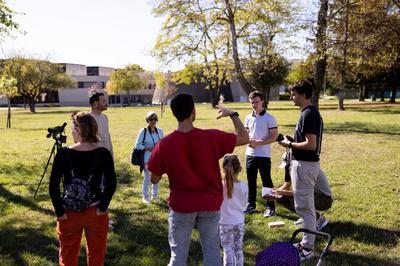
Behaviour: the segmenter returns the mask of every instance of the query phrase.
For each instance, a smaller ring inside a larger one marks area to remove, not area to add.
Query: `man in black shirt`
[[[323,126],[323,122],[318,109],[311,104],[311,98],[314,84],[307,80],[301,80],[291,87],[291,96],[295,106],[299,106],[301,110],[301,115],[296,127],[293,142],[286,138],[278,143],[284,147],[292,148],[291,176],[292,180],[295,209],[303,220],[303,228],[315,230],[316,226],[316,214],[314,200],[314,190],[316,181],[320,171],[319,156],[321,148]],[[302,261],[312,257],[315,239],[315,235],[304,233],[303,239],[297,246],[299,250],[300,258]]]

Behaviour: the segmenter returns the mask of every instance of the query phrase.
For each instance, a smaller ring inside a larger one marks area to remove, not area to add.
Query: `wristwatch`
[[[234,112],[229,115],[231,118],[235,117],[239,117],[239,114],[236,112]]]

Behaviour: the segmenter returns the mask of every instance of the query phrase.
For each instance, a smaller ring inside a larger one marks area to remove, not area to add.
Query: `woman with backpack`
[[[147,168],[147,163],[151,155],[153,148],[160,140],[163,136],[163,131],[159,128],[155,127],[158,121],[158,115],[154,112],[148,112],[145,118],[146,122],[148,123],[147,127],[143,128],[140,130],[135,143],[135,148],[140,150],[144,150],[144,177],[142,185],[142,193],[143,197],[142,202],[146,204],[150,204],[149,187],[150,186],[151,172]],[[152,192],[151,199],[154,201],[159,201],[158,192],[158,184],[152,184]]]
[[[75,143],[68,147],[62,148],[55,157],[50,180],[49,189],[50,195],[57,217],[57,235],[60,243],[59,252],[59,265],[78,265],[78,260],[81,238],[84,230],[87,242],[86,252],[88,265],[103,265],[106,251],[106,243],[108,231],[108,207],[116,188],[116,177],[113,159],[109,151],[105,148],[97,146],[98,139],[98,126],[93,117],[87,112],[80,112],[72,115],[72,135]],[[62,192],[59,188],[62,183]]]

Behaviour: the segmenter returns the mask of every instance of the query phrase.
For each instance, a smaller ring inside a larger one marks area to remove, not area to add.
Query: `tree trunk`
[[[343,63],[342,67],[340,71],[340,83],[339,100],[338,109],[342,111],[344,110],[344,104],[345,90],[347,87],[347,57],[348,50],[349,29],[349,0],[346,1],[345,16],[345,28],[343,46]]]
[[[9,96],[8,99],[8,110],[7,117],[6,128],[11,128],[11,102]]]
[[[362,81],[359,91],[359,101],[360,101],[364,102],[365,100],[365,83],[366,82]]]
[[[380,101],[382,102],[386,101],[384,99],[385,86],[382,86],[381,84],[381,94]]]
[[[240,60],[238,52],[238,48],[236,30],[235,22],[234,18],[234,14],[231,7],[230,0],[225,0],[226,7],[228,14],[228,18],[230,29],[231,35],[232,49],[232,53],[234,62],[235,72],[237,76],[239,83],[244,91],[248,94],[250,94],[254,89],[246,79],[244,76],[241,66]]]
[[[344,97],[339,97],[338,108],[338,110],[343,111],[345,110],[344,105]]]
[[[318,110],[319,106],[319,99],[320,91],[322,90],[325,78],[327,61],[326,51],[327,47],[326,40],[327,16],[328,12],[328,0],[320,0],[320,8],[318,13],[317,30],[315,44],[316,49],[317,53],[317,59],[314,63],[313,77],[314,79],[314,89],[312,97],[312,103]]]
[[[389,102],[391,103],[395,103],[396,96],[398,84],[398,82],[395,78],[392,83],[391,94],[391,96]]]
[[[267,109],[268,109],[269,102],[270,98],[270,88],[271,87],[267,86],[263,88],[264,102],[264,108]]]
[[[208,84],[210,97],[212,107],[215,109],[219,102],[220,91],[218,87],[213,87],[211,83]]]

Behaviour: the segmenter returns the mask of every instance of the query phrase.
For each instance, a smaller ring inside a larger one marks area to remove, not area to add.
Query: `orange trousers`
[[[109,220],[108,213],[101,215],[96,215],[96,205],[81,212],[78,212],[67,210],[67,219],[57,221],[57,233],[60,245],[59,252],[59,264],[63,266],[74,266],[78,265],[78,260],[82,235],[83,230],[85,233],[87,243],[86,247],[87,265],[92,266],[99,266],[104,264],[104,259],[106,251],[106,243],[108,231],[108,224]]]

